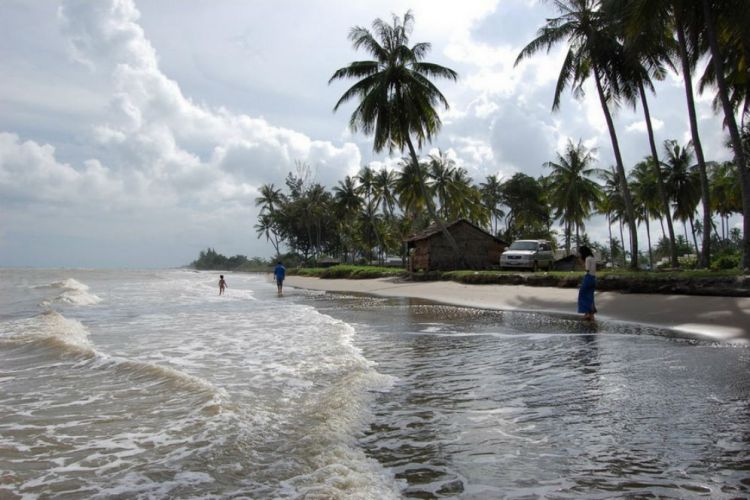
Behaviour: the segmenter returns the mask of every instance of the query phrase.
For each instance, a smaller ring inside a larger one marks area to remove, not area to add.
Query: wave
[[[88,337],[89,333],[85,326],[78,321],[66,318],[58,312],[50,310],[32,318],[15,321],[0,323],[0,343],[8,345],[20,345],[33,344],[62,351],[69,354],[77,354],[91,357],[95,355],[95,350]]]
[[[14,347],[31,346],[48,351],[57,356],[71,356],[79,360],[77,367],[108,370],[115,372],[118,376],[127,378],[143,385],[164,384],[170,389],[184,390],[205,395],[210,410],[214,412],[221,411],[229,397],[225,390],[216,386],[209,381],[168,366],[106,354],[97,350],[89,338],[89,330],[78,320],[70,319],[55,311],[50,310],[31,318],[0,323],[0,346]]]
[[[99,304],[103,300],[96,295],[89,292],[89,286],[72,278],[69,278],[64,280],[58,281],[45,285],[40,285],[33,288],[44,288],[59,289],[63,292],[51,299],[43,301],[42,306],[48,306],[52,303],[61,303],[82,306]]]

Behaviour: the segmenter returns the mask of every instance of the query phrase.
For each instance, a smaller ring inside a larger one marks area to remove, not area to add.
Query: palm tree
[[[353,245],[354,237],[352,233],[355,228],[355,220],[363,204],[363,200],[358,194],[358,187],[355,180],[350,176],[346,176],[344,181],[339,181],[337,186],[333,187],[334,199],[334,203],[336,208],[338,224],[338,228],[344,247],[344,260],[346,260],[346,255]]]
[[[608,225],[610,245],[610,252],[614,261],[614,256],[617,254],[615,246],[615,240],[612,236],[611,227],[614,222],[619,222],[620,232],[620,241],[624,248],[624,242],[623,227],[622,221],[627,218],[621,191],[619,187],[621,183],[614,167],[609,170],[603,169],[599,171],[599,176],[604,182],[602,189],[603,194],[598,205],[598,209],[600,213],[604,213],[607,219]],[[625,257],[625,252],[623,252],[623,267],[627,265]]]
[[[439,149],[437,154],[430,154],[428,158],[428,177],[432,182],[433,189],[440,207],[438,212],[444,219],[448,219],[448,192],[455,167],[455,162]]]
[[[402,159],[401,164],[402,169],[397,178],[395,187],[395,191],[402,210],[412,221],[416,220],[418,215],[427,205],[427,196],[431,197],[432,188],[429,184],[423,187],[422,181],[427,178],[427,168],[426,164],[414,161],[408,157]]]
[[[564,153],[558,154],[556,162],[546,162],[544,166],[552,169],[549,179],[549,189],[548,194],[550,205],[555,210],[554,217],[563,221],[566,241],[566,252],[570,254],[570,244],[572,228],[575,227],[576,246],[580,246],[580,229],[585,227],[584,220],[589,218],[601,194],[599,185],[590,178],[599,170],[592,166],[594,160],[593,151],[589,151],[580,140],[576,146],[569,140]]]
[[[330,79],[329,84],[335,80],[353,78],[359,80],[344,93],[334,107],[334,111],[350,100],[356,98],[359,102],[350,119],[349,125],[353,132],[361,130],[367,134],[374,133],[373,147],[375,152],[408,149],[412,162],[420,162],[411,136],[415,136],[418,148],[431,140],[442,126],[436,107],[440,103],[448,110],[448,101],[430,79],[435,77],[456,80],[458,76],[454,70],[423,60],[431,48],[429,43],[418,43],[409,47],[409,37],[413,28],[414,18],[409,10],[402,19],[394,15],[391,25],[378,18],[372,24],[373,31],[357,26],[351,29],[349,37],[355,49],[364,49],[373,56],[375,60],[357,61],[336,71]],[[439,225],[458,258],[462,257],[455,240],[437,214],[431,197],[427,195],[427,188],[421,170],[417,169],[420,188],[430,215]]]
[[[675,205],[674,217],[682,221],[685,229],[685,238],[688,239],[686,222],[690,222],[696,254],[698,254],[699,250],[695,236],[694,225],[694,217],[697,206],[700,200],[700,182],[697,172],[697,167],[693,163],[693,155],[692,146],[689,142],[685,147],[681,147],[675,140],[668,140],[663,143],[666,151],[665,165],[671,193],[671,197]]]
[[[654,91],[652,79],[664,80],[667,68],[675,69],[669,55],[677,50],[665,16],[643,16],[646,10],[639,0],[607,0],[604,9],[612,22],[621,26],[618,30],[623,38],[624,44],[624,81],[625,93],[635,106],[635,99],[640,98],[646,124],[651,155],[654,161],[649,162],[654,172],[660,201],[662,205],[661,210],[666,220],[669,236],[671,267],[678,267],[678,255],[668,196],[660,166],[659,158],[646,90]]]
[[[377,214],[377,206],[373,204],[373,199],[375,179],[375,172],[370,166],[364,166],[360,171],[357,177],[359,184],[357,191],[359,195],[364,195],[365,201],[366,213],[370,215],[373,218],[370,222],[368,227],[374,232],[378,247],[382,247],[381,238],[377,230],[377,225],[374,218]]]
[[[497,175],[489,175],[484,182],[480,184],[480,189],[482,196],[482,201],[489,212],[491,219],[495,225],[491,227],[493,234],[498,235],[498,223],[505,215],[504,211],[499,207],[502,201],[501,184]]]
[[[280,254],[280,229],[278,224],[275,219],[275,215],[276,209],[280,207],[284,201],[284,196],[280,189],[275,188],[274,184],[263,184],[259,190],[261,195],[255,199],[255,205],[261,207],[258,222],[255,226],[256,232],[258,237],[265,236],[267,241],[271,242],[276,252],[276,257],[279,258]]]
[[[383,168],[375,175],[373,182],[373,194],[375,203],[381,207],[386,218],[391,218],[397,203],[395,191],[397,176],[394,171]]]
[[[649,262],[652,270],[654,268],[654,262],[650,232],[650,218],[661,218],[662,214],[661,207],[661,194],[658,187],[658,179],[656,178],[655,171],[651,164],[654,162],[654,158],[649,157],[637,164],[631,171],[631,180],[630,184],[633,190],[634,199],[637,209],[636,214],[638,222],[644,222],[646,226],[648,245]],[[670,240],[670,252],[671,254],[672,243]]]
[[[637,269],[638,246],[633,205],[613,121],[608,103],[618,97],[619,89],[619,75],[615,72],[623,63],[621,46],[610,32],[600,11],[596,0],[556,0],[555,5],[561,13],[560,17],[547,20],[547,24],[538,31],[538,36],[523,49],[516,59],[515,65],[545,47],[549,51],[554,44],[566,39],[570,45],[558,78],[553,104],[553,110],[559,109],[561,93],[569,83],[575,95],[580,95],[584,92],[582,87],[587,78],[593,75],[601,106],[605,116],[616,162],[624,202],[631,234],[631,267]]]
[[[261,195],[255,199],[255,205],[261,207],[261,213],[266,213],[273,214],[276,208],[278,208],[282,202],[284,197],[280,189],[275,188],[274,184],[263,184],[259,190]]]
[[[267,213],[262,213],[258,218],[258,222],[254,227],[256,230],[257,237],[265,236],[266,240],[270,242],[274,248],[277,261],[280,257],[280,245],[279,230],[271,215]]]
[[[742,267],[746,269],[750,268],[750,168],[747,163],[741,135],[735,116],[735,110],[730,99],[730,94],[725,72],[723,56],[720,45],[718,30],[722,29],[722,34],[734,39],[738,37],[746,44],[747,40],[747,24],[737,20],[747,20],[747,3],[734,0],[723,0],[719,2],[708,0],[702,0],[703,12],[705,19],[704,25],[710,49],[712,63],[715,74],[718,93],[724,113],[725,124],[729,130],[734,157],[734,161],[739,171],[743,198],[743,248]]]
[[[721,220],[722,228],[721,239],[728,239],[729,221],[729,217],[734,213],[742,213],[742,199],[740,186],[737,182],[738,175],[735,165],[731,162],[724,162],[712,166],[710,178],[711,190],[712,210],[718,214]]]

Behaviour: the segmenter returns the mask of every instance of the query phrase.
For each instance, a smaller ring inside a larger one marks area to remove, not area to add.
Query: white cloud
[[[647,133],[648,130],[646,120],[640,120],[638,121],[633,121],[626,127],[626,131],[629,132]],[[651,120],[654,131],[662,130],[664,125],[664,121],[657,119],[653,119]]]
[[[401,155],[373,154],[371,138],[345,130],[350,107],[332,115],[331,109],[348,82],[327,86],[332,71],[365,55],[354,52],[346,38],[349,28],[413,9],[416,20],[412,41],[429,41],[434,47],[428,59],[460,71],[459,82],[438,82],[452,108],[440,114],[445,127],[429,147],[445,150],[479,183],[487,174],[511,175],[519,170],[537,176],[569,139],[599,148],[602,167],[611,164],[611,144],[594,86],[587,82],[585,99],[575,100],[567,90],[557,113],[550,110],[564,44],[513,66],[516,55],[549,16],[549,6],[528,0],[436,1],[432,0],[368,2],[242,2],[225,5],[186,0],[178,8],[168,2],[135,3],[131,0],[63,0],[57,17],[52,3],[21,3],[0,22],[8,48],[0,59],[0,209],[1,254],[7,263],[46,263],[43,251],[35,262],[27,259],[35,245],[67,245],[76,262],[97,261],[98,247],[112,251],[115,266],[147,263],[148,251],[134,261],[133,245],[156,240],[163,256],[151,265],[185,263],[202,247],[226,243],[223,253],[271,254],[254,236],[257,188],[264,183],[281,184],[298,159],[310,165],[318,181],[330,187],[368,163],[376,167],[397,168]],[[666,138],[690,139],[681,77],[672,75],[657,86],[657,97],[650,100],[659,145]],[[649,153],[640,112],[624,109],[613,113],[627,167]],[[702,137],[709,160],[726,157],[720,121],[710,108],[711,95],[697,96]],[[75,62],[63,57],[66,45]]]

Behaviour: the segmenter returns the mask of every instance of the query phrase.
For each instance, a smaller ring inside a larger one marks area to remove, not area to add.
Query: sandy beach
[[[447,304],[501,310],[527,311],[569,315],[576,314],[577,289],[500,285],[467,285],[447,281],[425,282],[403,282],[388,278],[364,280],[334,279],[324,279],[294,276],[287,276],[286,284],[293,287],[334,292],[355,292],[387,297],[402,297],[419,298]],[[596,292],[598,319],[631,322],[668,328],[679,332],[708,337],[716,340],[750,344],[750,298],[643,294],[624,294],[617,292]]]

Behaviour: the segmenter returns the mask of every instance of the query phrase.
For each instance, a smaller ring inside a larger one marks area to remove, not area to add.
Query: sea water
[[[574,318],[480,310],[413,301],[288,290],[280,297],[267,274],[227,274],[228,291],[218,296],[218,273],[188,271],[0,270],[0,498],[543,498],[600,498],[638,496],[731,498],[750,496],[750,349],[623,323],[585,324]]]

